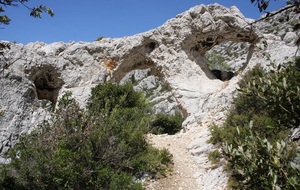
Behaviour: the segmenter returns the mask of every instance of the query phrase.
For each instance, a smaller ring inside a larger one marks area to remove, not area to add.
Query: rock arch
[[[185,125],[192,123],[204,123],[211,120],[209,115],[215,118],[220,105],[229,104],[227,99],[235,89],[224,90],[224,83],[215,77],[206,64],[205,52],[214,46],[226,41],[248,42],[253,43],[257,37],[257,32],[248,24],[252,21],[245,18],[236,7],[227,8],[217,4],[196,6],[168,21],[161,26],[150,31],[132,36],[115,39],[105,38],[100,41],[90,43],[86,42],[72,42],[66,43],[60,42],[49,44],[40,42],[30,43],[25,46],[20,44],[11,44],[11,48],[4,51],[5,62],[15,63],[1,71],[0,83],[5,89],[0,97],[3,106],[7,108],[10,115],[4,115],[0,120],[4,121],[0,128],[6,131],[0,131],[0,141],[14,141],[6,138],[20,126],[25,129],[38,123],[38,119],[32,121],[32,117],[41,118],[33,106],[24,107],[18,114],[15,110],[25,101],[23,96],[29,96],[36,100],[31,91],[25,90],[25,80],[29,86],[35,85],[37,94],[40,99],[46,98],[56,104],[57,96],[66,91],[72,91],[75,98],[81,102],[86,102],[91,88],[99,83],[107,81],[119,81],[128,73],[133,70],[151,68],[166,84],[170,89],[186,118]],[[12,80],[18,78],[23,90],[17,90],[14,96],[8,96],[7,92],[11,91],[10,87],[5,84],[10,84]],[[34,122],[23,124],[23,121],[30,121]],[[12,118],[23,118],[18,121]],[[11,106],[11,102],[15,103],[15,106]]]
[[[205,52],[209,50],[213,47],[225,41],[244,42],[253,43],[258,37],[257,33],[249,24],[250,20],[245,18],[236,7],[226,8],[217,4],[206,6],[202,5],[192,8],[188,11],[179,15],[175,18],[170,20],[160,27],[152,31],[147,32],[131,38],[141,38],[140,43],[135,46],[126,54],[121,57],[112,73],[114,80],[119,81],[129,72],[136,69],[154,68],[158,74],[171,89],[181,108],[186,117],[193,115],[199,112],[208,101],[209,97],[218,92],[224,87],[222,81],[218,80],[208,68],[206,63]]]

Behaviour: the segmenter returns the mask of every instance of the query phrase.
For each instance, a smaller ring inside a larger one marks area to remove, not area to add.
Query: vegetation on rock
[[[208,142],[216,144],[222,144],[223,155],[227,158],[228,163],[227,168],[231,175],[230,186],[236,189],[300,189],[300,167],[291,161],[298,155],[293,144],[286,140],[291,128],[299,127],[300,114],[300,80],[299,65],[297,61],[294,63],[286,63],[273,68],[270,72],[266,72],[259,66],[255,67],[245,75],[243,80],[239,82],[240,92],[233,102],[234,105],[222,127],[215,125],[210,128],[212,136]]]
[[[28,134],[21,137],[19,143],[13,148],[6,153],[6,157],[11,159],[11,163],[4,165],[0,168],[0,185],[1,189],[120,189],[143,189],[142,185],[136,181],[146,173],[153,175],[157,173],[164,173],[168,164],[171,159],[171,154],[166,150],[158,150],[154,148],[146,142],[144,135],[149,132],[151,120],[152,120],[150,107],[141,92],[134,91],[132,85],[128,83],[124,85],[107,84],[100,84],[93,89],[86,110],[80,109],[75,100],[71,97],[71,93],[66,93],[60,100],[58,104],[58,108],[53,114],[51,119],[46,121],[37,129]]]
[[[211,52],[206,52],[205,57],[206,55],[207,60],[207,64],[210,70],[217,69],[222,71],[226,71],[231,70],[231,67],[225,62],[225,58],[219,54],[217,53],[219,52],[213,51]]]
[[[254,4],[258,6],[257,7],[261,13],[262,12],[265,11],[268,7],[271,0],[250,0],[251,2],[252,3],[256,3]],[[286,1],[287,6],[288,5],[294,3],[299,3],[299,0],[292,0],[290,1]]]
[[[176,111],[175,115],[169,115],[161,113],[156,114],[156,115],[151,125],[153,127],[151,132],[155,134],[164,134],[166,133],[170,135],[173,135],[181,130],[182,126],[183,118],[181,114],[177,112]]]
[[[106,37],[103,36],[98,37],[96,40],[93,41],[100,41]]]

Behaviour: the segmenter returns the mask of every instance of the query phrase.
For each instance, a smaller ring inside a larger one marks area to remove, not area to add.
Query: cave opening
[[[39,100],[49,100],[54,106],[57,102],[58,96],[59,95],[59,91],[64,83],[62,79],[60,78],[60,74],[56,72],[55,68],[51,67],[45,67],[39,69],[34,72],[33,76],[32,76],[34,84],[36,88],[37,96]]]
[[[156,47],[156,43],[155,42],[151,42],[147,44],[146,44],[145,48],[145,52],[147,53],[151,53],[155,48]]]

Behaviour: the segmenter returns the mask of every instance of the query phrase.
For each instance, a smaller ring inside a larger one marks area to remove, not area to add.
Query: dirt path
[[[173,154],[173,161],[174,165],[172,169],[172,173],[168,174],[167,178],[162,178],[162,179],[149,184],[149,187],[146,189],[165,190],[175,190],[186,189],[195,190],[199,188],[199,183],[198,185],[195,177],[196,165],[192,157],[192,156],[186,148],[185,148],[188,144],[190,139],[186,139],[184,134],[180,134],[172,136],[168,135],[149,135],[150,142],[154,144],[154,146],[161,149],[166,148]]]
[[[196,130],[185,132],[187,133],[179,133],[175,135],[148,135],[147,139],[156,147],[160,149],[167,148],[173,155],[173,163],[172,172],[167,175],[167,177],[156,180],[149,181],[146,190],[206,190],[210,189],[219,190],[224,189],[225,184],[224,181],[223,176],[220,175],[218,170],[213,170],[207,158],[206,153],[207,155],[206,149],[203,150],[200,146],[206,143],[208,132],[202,131],[207,129],[196,129]],[[209,181],[212,180],[213,182]]]

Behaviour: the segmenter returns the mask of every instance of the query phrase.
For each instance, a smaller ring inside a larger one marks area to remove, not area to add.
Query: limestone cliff
[[[74,96],[83,107],[91,89],[97,84],[107,81],[119,82],[131,71],[139,69],[151,69],[152,74],[159,77],[167,86],[170,90],[170,94],[174,97],[186,119],[184,123],[184,129],[188,130],[196,126],[222,121],[226,113],[236,89],[236,83],[241,79],[241,75],[236,75],[229,81],[221,81],[211,72],[206,63],[205,53],[214,47],[222,46],[228,41],[248,43],[247,48],[239,62],[235,62],[235,68],[242,73],[257,63],[268,63],[262,52],[268,52],[273,60],[279,62],[290,60],[295,53],[296,49],[292,37],[283,37],[287,40],[272,34],[263,34],[259,24],[251,24],[254,20],[245,18],[236,7],[227,8],[217,4],[196,6],[168,21],[156,29],[132,36],[115,39],[105,38],[100,41],[91,43],[83,42],[58,43],[46,44],[41,42],[31,43],[25,46],[20,44],[11,44],[11,48],[3,50],[3,55],[0,59],[1,68],[0,73],[0,103],[1,109],[4,114],[0,119],[0,154],[15,144],[20,134],[29,132],[40,122],[49,115],[47,109],[42,99],[49,100],[55,104],[60,96],[66,91],[72,91]],[[288,36],[297,35],[296,32]],[[264,46],[265,42],[269,45]]]

